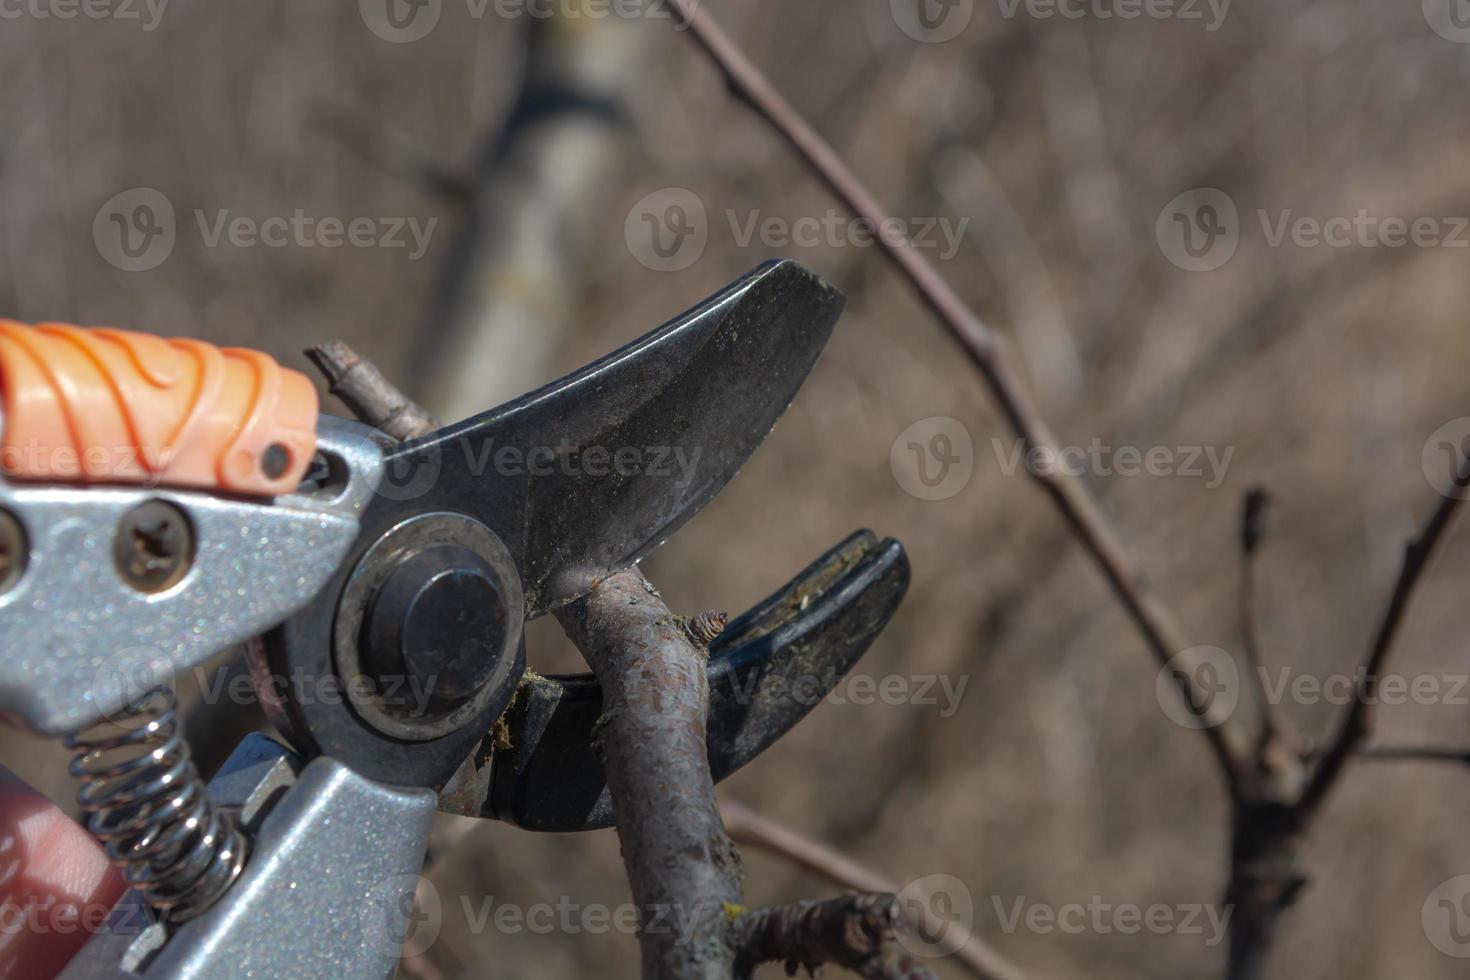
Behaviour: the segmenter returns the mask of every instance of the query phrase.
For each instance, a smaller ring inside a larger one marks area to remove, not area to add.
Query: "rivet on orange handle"
[[[72,483],[144,484],[207,489],[250,495],[273,495],[295,491],[315,451],[318,402],[314,387],[303,374],[283,368],[267,355],[244,349],[221,349],[193,339],[165,340],[144,333],[47,323],[31,326],[0,319],[0,400],[4,413],[0,447],[0,472],[15,480]]]

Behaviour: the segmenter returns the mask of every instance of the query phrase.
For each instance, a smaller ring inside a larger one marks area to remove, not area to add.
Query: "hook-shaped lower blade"
[[[763,752],[817,705],[851,669],[896,611],[909,583],[909,566],[902,546],[895,540],[882,541],[862,530],[837,546],[776,593],[731,624],[711,646],[708,672],[711,701],[707,725],[709,759],[714,780],[722,780]],[[601,712],[601,689],[592,674],[562,677],[527,677],[505,719],[510,747],[493,753],[489,794],[478,815],[499,818],[533,831],[570,832],[611,826],[613,815],[604,773],[593,747],[594,730]],[[441,807],[463,812],[466,802],[451,795],[441,799]]]
[[[502,407],[392,451],[382,494],[394,499],[381,510],[407,515],[439,510],[465,513],[492,528],[508,546],[522,575],[528,619],[585,594],[597,581],[647,556],[718,494],[767,436],[808,375],[846,303],[839,292],[794,262],[774,262],[761,267],[697,308],[647,336],[565,378]]]

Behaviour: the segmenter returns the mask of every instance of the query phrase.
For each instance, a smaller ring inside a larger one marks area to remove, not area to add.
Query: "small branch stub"
[[[691,619],[688,624],[688,631],[693,639],[702,647],[708,647],[726,628],[728,621],[728,615],[724,612],[710,610],[699,614]]]
[[[789,976],[804,968],[812,975],[824,964],[838,965],[870,980],[934,980],[934,973],[903,948],[898,939],[898,930],[903,918],[898,899],[892,894],[854,894],[820,903],[806,901],[785,907],[740,913],[734,922],[739,952],[735,977],[750,978],[755,967],[764,962],[783,962]]]
[[[342,400],[358,419],[401,441],[423,436],[439,428],[439,423],[430,413],[405,395],[370,361],[360,355],[350,345],[337,341],[310,348],[305,353],[327,381],[332,394]]]

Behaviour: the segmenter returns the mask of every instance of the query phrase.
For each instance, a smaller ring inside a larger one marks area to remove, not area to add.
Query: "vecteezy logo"
[[[102,720],[113,722],[123,721],[132,716],[131,708],[144,700],[149,693],[170,683],[173,675],[173,665],[169,657],[155,647],[135,646],[116,651],[106,658],[94,674],[91,689],[99,701],[112,700],[119,704],[118,709],[104,714]]]
[[[1458,958],[1470,958],[1470,874],[1453,877],[1442,883],[1431,892],[1421,907],[1421,923],[1426,937],[1435,948],[1447,956]]]
[[[137,187],[119,193],[105,201],[95,214],[92,228],[94,243],[100,255],[114,267],[126,272],[144,272],[158,267],[172,254],[176,239],[176,224],[173,206],[165,195],[153,188]]]
[[[1241,679],[1234,658],[1222,648],[1211,646],[1199,646],[1181,652],[1170,659],[1161,669],[1156,678],[1156,697],[1161,708],[1169,719],[1182,727],[1193,729],[1203,729],[1220,723],[1231,716],[1239,702]]]
[[[890,0],[892,16],[897,24],[909,37],[924,43],[941,43],[957,37],[969,26],[974,14],[974,0]]]
[[[360,923],[364,939],[376,952],[401,951],[403,956],[410,957],[425,954],[437,939],[442,927],[442,901],[432,881],[417,875],[404,874],[392,876],[381,881],[370,892],[360,910]]]
[[[1458,43],[1470,43],[1470,0],[1423,0],[1422,5],[1426,21],[1435,33],[1448,40]]]
[[[909,883],[896,897],[912,929],[900,932],[900,943],[913,954],[926,958],[939,958],[951,955],[966,944],[974,927],[974,906],[972,893],[960,879],[948,874],[932,874]]]
[[[938,501],[954,497],[968,485],[974,471],[974,448],[970,433],[959,420],[948,417],[932,417],[920,421],[904,430],[893,443],[890,454],[890,467],[897,482],[904,491],[921,500]]]
[[[1240,227],[1237,209],[1232,199],[1223,191],[1213,188],[1196,188],[1179,195],[1169,202],[1159,214],[1156,224],[1156,239],[1165,257],[1178,268],[1196,272],[1212,271],[1226,264],[1233,256],[1239,243]]]
[[[435,486],[441,474],[443,462],[443,451],[439,442],[429,442],[415,448],[410,452],[394,452],[386,462],[376,493],[386,499],[399,502],[417,500]]]
[[[390,43],[409,43],[422,39],[436,27],[442,12],[442,0],[359,0],[360,14],[365,24],[373,34]]]
[[[682,188],[666,188],[645,196],[631,210],[625,222],[625,241],[631,253],[639,263],[654,271],[673,272],[686,270],[701,258],[708,244],[709,228],[706,208],[701,198],[692,191]]]
[[[1461,417],[1445,424],[1435,431],[1425,443],[1421,455],[1421,464],[1426,478],[1434,489],[1442,495],[1463,500],[1470,499],[1470,479],[1461,479],[1470,475],[1470,417]]]

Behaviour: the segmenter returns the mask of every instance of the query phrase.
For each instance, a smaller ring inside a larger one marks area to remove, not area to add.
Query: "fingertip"
[[[103,922],[125,888],[122,876],[112,867],[100,845],[54,803],[4,769],[0,767],[0,976],[45,978],[55,976]]]

